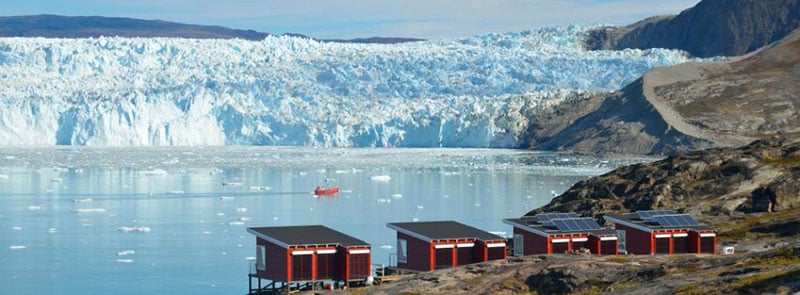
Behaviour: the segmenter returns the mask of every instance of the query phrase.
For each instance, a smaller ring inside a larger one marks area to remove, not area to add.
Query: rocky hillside
[[[604,214],[619,214],[639,209],[676,209],[691,213],[701,221],[717,229],[720,246],[735,246],[737,255],[695,255],[661,256],[637,255],[606,257],[571,255],[532,256],[412,275],[390,284],[354,291],[366,294],[629,294],[661,294],[682,293],[789,294],[800,291],[800,143],[775,139],[758,141],[739,149],[719,148],[692,152],[655,162],[623,167],[607,174],[580,182],[546,206],[528,213],[573,211],[590,216],[599,217]]]
[[[650,18],[626,27],[601,29],[594,32],[586,42],[589,49],[660,48],[682,49],[697,57],[736,56],[751,52],[781,39],[800,26],[800,0],[705,0],[675,16],[666,16]]]
[[[756,139],[779,135],[791,138],[800,136],[800,117],[797,112],[800,107],[800,28],[782,40],[749,55],[716,62],[702,63],[688,63],[675,66],[654,69],[620,91],[609,94],[585,95],[573,98],[569,102],[538,115],[529,131],[531,146],[538,149],[582,151],[597,153],[642,154],[669,154],[715,146],[740,146]]]
[[[780,139],[758,141],[741,148],[719,148],[697,151],[670,157],[660,161],[627,166],[604,175],[581,181],[543,207],[533,210],[529,214],[544,212],[575,212],[596,217],[609,213],[665,208],[674,208],[698,215],[736,215],[737,213],[778,212],[800,208],[800,142],[788,143]]]

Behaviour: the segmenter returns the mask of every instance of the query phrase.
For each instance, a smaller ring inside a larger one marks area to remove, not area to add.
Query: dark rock
[[[789,143],[782,141],[761,140],[741,148],[719,148],[693,152],[650,163],[644,163],[620,168],[609,173],[579,182],[545,206],[532,211],[528,215],[546,212],[566,212],[573,211],[587,216],[598,217],[605,214],[615,214],[632,211],[664,208],[681,209],[691,212],[711,212],[715,215],[732,215],[731,209],[746,212],[764,212],[785,211],[800,207],[800,169],[792,165],[776,164],[775,160],[758,160],[764,152],[784,155],[800,147],[800,142]],[[800,166],[799,160],[794,165]]]
[[[800,26],[800,1],[796,0],[705,0],[675,16],[664,16],[647,19],[623,28],[604,28],[591,33],[585,42],[587,47],[591,49],[658,48],[667,48],[684,50],[695,56],[702,57],[725,56],[735,56],[754,51],[786,36]]]
[[[548,269],[541,273],[532,275],[526,279],[526,283],[531,290],[543,294],[566,294],[573,293],[581,283],[575,276],[561,269]]]

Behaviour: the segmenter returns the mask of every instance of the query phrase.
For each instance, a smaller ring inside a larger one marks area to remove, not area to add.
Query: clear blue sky
[[[462,37],[491,32],[518,31],[536,27],[574,23],[587,23],[626,24],[648,16],[677,13],[696,4],[700,0],[4,0],[1,14],[6,16],[39,14],[119,16],[148,19],[158,19],[187,23],[216,25],[274,33],[298,33],[320,38],[346,38],[380,36],[413,37],[432,39]]]

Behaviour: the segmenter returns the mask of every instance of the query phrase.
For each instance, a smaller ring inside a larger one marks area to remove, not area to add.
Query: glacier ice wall
[[[0,145],[90,145],[113,146],[179,145],[287,145],[324,146],[516,147],[533,111],[556,103],[575,91],[619,89],[651,68],[688,61],[686,53],[670,50],[584,51],[581,44],[590,27],[568,26],[502,34],[489,34],[470,38],[389,45],[324,43],[292,37],[269,37],[262,41],[147,38],[49,39],[33,38],[0,38]]]

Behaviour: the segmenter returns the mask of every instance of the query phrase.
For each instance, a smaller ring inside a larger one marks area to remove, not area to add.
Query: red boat
[[[335,195],[339,193],[340,191],[341,190],[337,187],[330,187],[324,188],[320,186],[318,186],[314,191],[315,196],[320,196]]]

